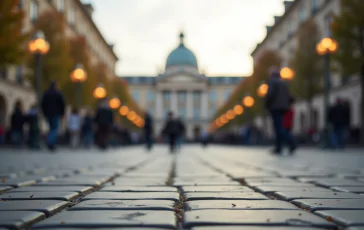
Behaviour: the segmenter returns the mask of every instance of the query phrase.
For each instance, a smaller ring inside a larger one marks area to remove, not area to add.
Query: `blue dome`
[[[195,55],[194,55],[192,51],[185,47],[184,43],[183,42],[184,36],[182,32],[180,35],[180,45],[170,53],[167,59],[166,65],[166,69],[167,67],[176,66],[192,66],[196,68],[198,68],[197,60]]]

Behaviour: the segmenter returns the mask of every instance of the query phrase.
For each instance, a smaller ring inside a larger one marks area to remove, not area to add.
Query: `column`
[[[201,119],[205,121],[208,119],[209,115],[208,102],[208,98],[207,93],[204,89],[204,91],[201,91]]]
[[[162,92],[158,90],[156,92],[156,105],[155,110],[156,118],[159,119],[163,119],[163,111],[164,111],[163,107],[162,96]]]
[[[175,91],[170,91],[171,98],[170,103],[170,108],[172,112],[176,115],[178,115],[178,111],[177,98],[177,92]]]
[[[191,91],[186,91],[186,106],[187,104],[186,113],[186,117],[188,120],[193,118],[193,99],[192,95],[193,96]]]

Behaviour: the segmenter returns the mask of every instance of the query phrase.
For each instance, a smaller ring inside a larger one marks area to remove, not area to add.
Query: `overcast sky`
[[[95,9],[93,17],[96,23],[107,40],[115,45],[115,51],[120,59],[116,71],[118,75],[155,75],[158,68],[164,68],[167,56],[178,44],[178,34],[182,29],[185,33],[185,45],[194,52],[197,57],[200,71],[204,70],[207,75],[239,75],[248,76],[252,70],[252,62],[250,54],[255,47],[264,37],[266,32],[265,26],[273,24],[273,16],[282,14],[284,10],[283,0],[82,0],[86,3],[91,2]]]

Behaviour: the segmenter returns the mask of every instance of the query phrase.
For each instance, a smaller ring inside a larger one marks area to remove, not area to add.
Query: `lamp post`
[[[37,112],[37,131],[33,134],[33,138],[32,138],[35,142],[30,145],[34,148],[40,148],[40,129],[39,124],[40,118],[41,104],[42,84],[41,86],[42,80],[42,73],[41,58],[42,56],[47,54],[50,48],[49,44],[46,40],[43,32],[41,31],[37,31],[33,36],[32,40],[29,41],[27,47],[29,51],[33,56],[34,54],[35,63],[35,67],[34,71],[35,79],[36,100]]]
[[[83,64],[77,64],[74,69],[71,73],[70,75],[71,81],[75,83],[76,85],[76,104],[77,106],[81,106],[82,104],[82,84],[87,78],[87,74],[84,69],[82,65]]]
[[[338,48],[338,44],[334,39],[330,38],[324,38],[317,44],[316,49],[317,54],[324,57],[324,147],[329,147],[329,140],[328,119],[329,106],[330,86],[330,82],[331,78],[330,73],[330,56],[336,52]]]

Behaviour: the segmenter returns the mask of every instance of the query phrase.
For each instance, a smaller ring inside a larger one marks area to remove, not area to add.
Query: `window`
[[[74,25],[75,21],[75,9],[72,7],[71,7],[68,12],[68,22],[72,25]]]
[[[194,108],[193,113],[193,119],[196,120],[200,119],[200,109],[196,108]]]
[[[170,99],[170,92],[168,91],[164,91],[163,93],[163,97],[164,101],[169,101]]]
[[[185,109],[183,108],[179,108],[178,113],[178,115],[182,118],[186,117],[185,116]]]
[[[210,97],[210,101],[216,101],[217,99],[217,95],[216,91],[211,91],[209,97]]]
[[[30,17],[31,21],[35,22],[38,18],[38,5],[36,1],[34,0],[32,0],[30,3]]]
[[[302,22],[306,20],[306,10],[304,6],[301,6],[300,13],[299,12],[300,22]]]
[[[57,0],[57,10],[61,12],[64,12],[64,0]]]
[[[140,95],[138,91],[133,91],[132,94],[132,96],[135,101],[139,101],[139,99]]]
[[[186,100],[186,92],[180,91],[182,92],[178,92],[178,102],[181,103],[185,102]]]

